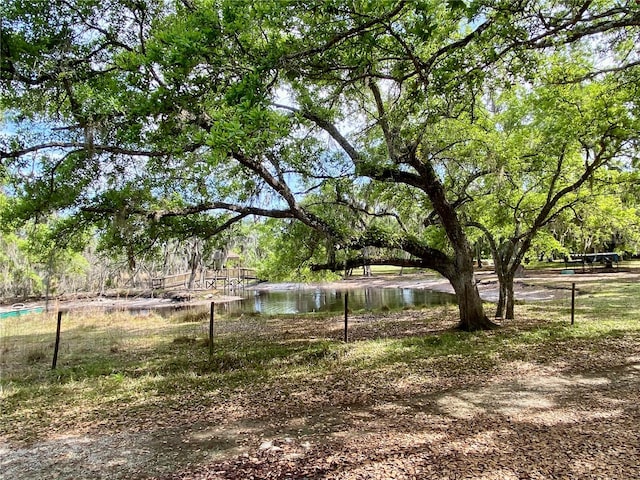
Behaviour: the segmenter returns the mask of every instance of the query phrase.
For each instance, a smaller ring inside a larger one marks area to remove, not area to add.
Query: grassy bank
[[[209,357],[207,313],[193,313],[164,318],[154,315],[135,317],[125,314],[73,314],[64,318],[61,350],[56,371],[50,370],[55,320],[44,315],[6,321],[1,325],[1,433],[7,441],[28,443],[58,435],[151,432],[160,436],[172,432],[182,438],[205,425],[223,426],[226,432],[213,435],[216,441],[185,448],[178,466],[239,452],[267,438],[286,437],[313,439],[346,428],[358,428],[352,412],[370,411],[380,405],[408,405],[420,403],[444,392],[518,378],[535,368],[567,375],[620,367],[638,356],[640,341],[640,286],[636,283],[584,283],[579,286],[575,325],[569,325],[570,300],[517,305],[517,320],[505,323],[504,328],[489,332],[465,333],[452,330],[457,312],[453,305],[420,310],[353,314],[350,320],[350,343],[344,344],[342,317],[312,316],[217,318],[214,354]]]

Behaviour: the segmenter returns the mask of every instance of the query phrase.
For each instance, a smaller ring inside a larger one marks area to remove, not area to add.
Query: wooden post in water
[[[348,296],[349,296],[348,292],[345,293],[344,306],[344,343],[348,342]]]
[[[210,307],[210,311],[209,334],[209,352],[210,360],[213,356],[214,336],[214,316],[215,304],[212,300]]]
[[[62,312],[58,310],[57,319],[57,325],[55,345],[54,350],[54,354],[52,364],[52,370],[56,369],[58,353],[59,351],[60,336],[61,328],[61,324]]]
[[[572,283],[571,303],[571,325],[575,324],[574,323],[575,309],[575,283]]]

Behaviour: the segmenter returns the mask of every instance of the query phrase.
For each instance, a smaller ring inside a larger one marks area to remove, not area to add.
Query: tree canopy
[[[564,174],[565,161],[583,165],[581,185],[606,161],[628,154],[616,149],[614,140],[632,141],[629,122],[637,117],[637,76],[640,11],[636,1],[567,2],[435,1],[245,1],[241,0],[125,1],[80,0],[51,2],[10,2],[3,6],[1,78],[3,107],[16,131],[3,135],[0,158],[8,174],[15,215],[24,218],[62,210],[82,225],[97,224],[162,232],[180,225],[195,234],[213,234],[251,215],[295,220],[325,239],[326,269],[376,262],[364,249],[381,251],[379,260],[434,269],[451,281],[458,298],[462,329],[490,328],[475,285],[465,206],[475,199],[474,190],[494,184],[505,202],[519,202],[526,217],[547,200],[547,215],[521,221],[546,222],[566,205],[548,201],[573,181]],[[587,114],[571,118],[571,92],[605,89],[611,94],[592,94]],[[591,128],[598,139],[612,139],[611,145],[579,144]],[[485,114],[495,96],[505,99],[494,119]],[[624,101],[616,97],[615,81],[630,93]],[[558,84],[565,85],[567,105],[557,101]],[[509,175],[530,183],[504,186]],[[564,147],[565,132],[579,139]],[[540,183],[535,175],[550,167]],[[551,77],[545,73],[547,64],[556,71]],[[340,260],[335,252],[351,252]]]

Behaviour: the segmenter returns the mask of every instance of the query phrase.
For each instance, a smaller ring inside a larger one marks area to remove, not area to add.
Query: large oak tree
[[[214,224],[228,226],[251,214],[296,220],[350,252],[370,247],[389,252],[380,262],[417,265],[435,270],[451,281],[459,301],[461,329],[491,328],[474,283],[471,250],[459,211],[469,187],[488,170],[483,166],[462,170],[455,183],[445,182],[445,172],[458,160],[449,158],[437,135],[443,122],[462,116],[472,123],[489,84],[505,88],[535,76],[538,57],[558,48],[592,48],[596,41],[606,61],[600,69],[612,71],[632,67],[638,62],[634,49],[640,17],[636,2],[458,1],[248,1],[234,0],[132,1],[61,0],[9,3],[3,6],[1,71],[3,102],[20,130],[5,137],[0,154],[4,166],[12,175],[16,214],[27,216],[53,209],[64,209],[84,223],[112,221],[121,225],[140,218],[161,228],[177,217],[212,218],[222,211],[232,215]],[[420,209],[420,218],[401,216],[402,211],[368,211],[348,202],[343,192],[368,184],[411,199]],[[385,221],[369,221],[365,230],[336,220],[335,211],[305,200],[306,194],[323,188],[333,192],[333,204]],[[377,260],[364,257],[350,259],[353,265]]]

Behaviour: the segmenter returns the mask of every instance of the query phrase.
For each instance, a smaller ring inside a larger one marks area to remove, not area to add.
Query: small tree
[[[514,302],[513,285],[514,275],[532,246],[537,235],[559,216],[597,205],[597,199],[593,197],[595,183],[611,191],[621,171],[631,168],[630,160],[637,151],[639,121],[626,108],[635,96],[611,77],[560,85],[558,74],[567,75],[570,66],[564,62],[560,65],[551,65],[544,85],[508,92],[500,111],[495,117],[493,153],[497,160],[497,175],[485,176],[479,187],[477,201],[468,203],[469,225],[481,229],[491,246],[496,272],[500,282],[500,295],[496,315],[512,319]],[[606,208],[602,200],[599,207]]]

